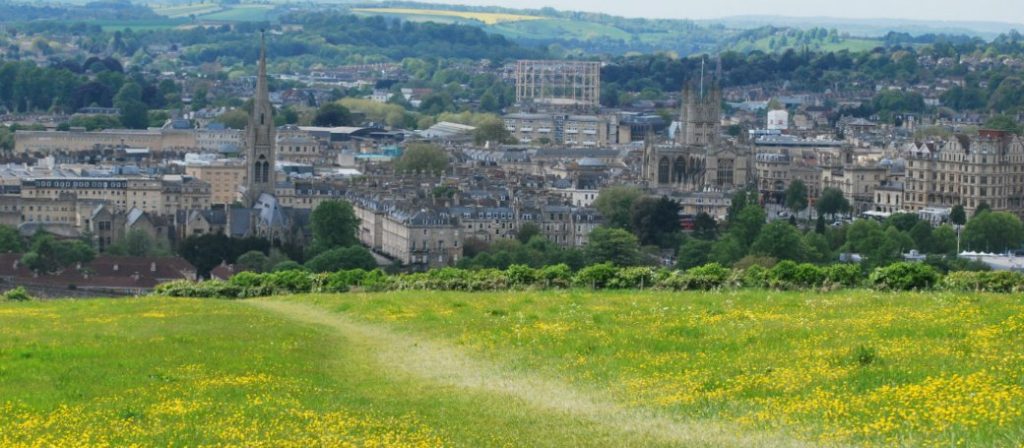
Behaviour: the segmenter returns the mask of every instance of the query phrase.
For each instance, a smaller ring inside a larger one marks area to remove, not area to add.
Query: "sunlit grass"
[[[882,294],[869,291],[845,291],[822,294],[749,291],[702,293],[560,291],[477,294],[427,292],[298,297],[335,311],[453,342],[476,354],[517,368],[603,389],[623,403],[660,410],[680,418],[707,418],[739,424],[738,428],[784,432],[802,440],[827,444],[966,446],[1018,445],[1024,441],[1024,307],[1020,296],[937,293]]]
[[[475,20],[490,25],[508,22],[513,22],[535,20],[541,19],[541,17],[535,16],[513,14],[464,11],[421,9],[401,8],[353,8],[352,12],[398,15],[430,16],[445,17],[451,17],[469,20]]]

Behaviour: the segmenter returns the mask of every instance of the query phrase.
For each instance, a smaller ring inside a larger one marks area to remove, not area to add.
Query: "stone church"
[[[267,74],[265,35],[261,35],[257,82],[253,98],[253,109],[250,115],[245,132],[246,183],[241,189],[249,225],[245,236],[257,236],[275,242],[299,243],[303,238],[301,230],[303,222],[308,220],[309,210],[299,210],[282,206],[276,195],[277,178],[276,167],[276,129],[273,118],[273,107],[270,101]]]
[[[714,77],[705,87],[703,69],[698,83],[688,83],[683,90],[683,102],[680,114],[680,124],[673,142],[667,145],[660,145],[649,142],[645,148],[644,160],[645,170],[644,175],[652,189],[663,191],[687,192],[698,191],[724,191],[747,186],[752,176],[751,149],[723,141],[721,137],[721,116],[722,94],[720,83],[720,65]]]

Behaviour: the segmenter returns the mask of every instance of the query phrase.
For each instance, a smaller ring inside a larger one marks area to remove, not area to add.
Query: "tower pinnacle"
[[[253,109],[248,121],[246,132],[246,162],[248,166],[246,195],[247,201],[250,205],[254,204],[262,193],[274,194],[276,181],[275,176],[275,130],[273,118],[273,110],[269,97],[269,90],[267,78],[265,34],[261,31],[258,70],[255,90],[253,98]]]

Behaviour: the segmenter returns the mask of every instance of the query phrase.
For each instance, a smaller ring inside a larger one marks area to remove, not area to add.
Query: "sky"
[[[982,21],[1024,23],[1024,1],[1020,0],[788,0],[444,0],[427,0],[432,2],[522,8],[539,8],[548,6],[561,10],[573,10],[599,12],[628,17],[695,19],[709,19],[742,15],[773,15],[799,17],[823,17],[865,19],[901,19],[955,21]]]

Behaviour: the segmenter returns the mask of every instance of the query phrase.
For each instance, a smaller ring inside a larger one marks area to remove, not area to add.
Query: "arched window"
[[[686,171],[686,163],[682,157],[677,157],[674,162],[672,169],[673,183],[679,183],[683,182]]]
[[[670,179],[670,175],[669,162],[668,158],[664,157],[663,156],[659,162],[658,173],[658,184],[664,184],[669,183]]]
[[[263,183],[268,181],[267,172],[265,166],[267,164],[265,156],[261,155],[254,164],[254,183]]]

